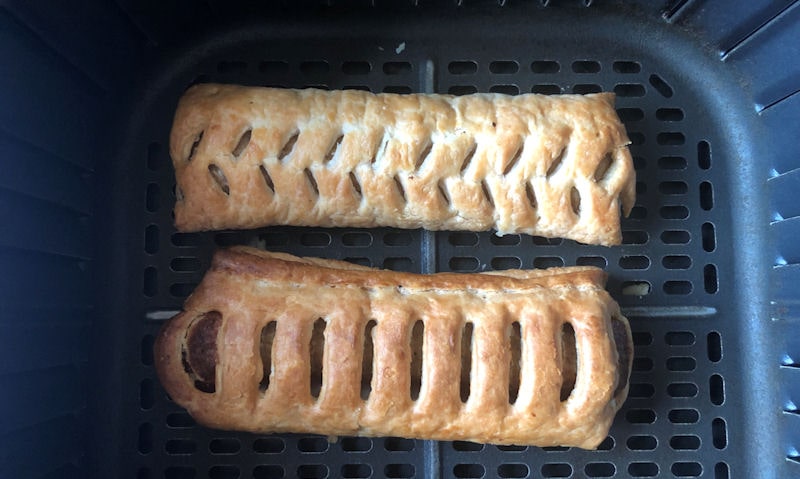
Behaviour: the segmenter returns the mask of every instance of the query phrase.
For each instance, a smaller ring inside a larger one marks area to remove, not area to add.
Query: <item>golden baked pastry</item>
[[[423,275],[366,268],[339,261],[302,258],[241,247],[218,251],[211,267],[180,313],[164,324],[154,346],[157,374],[172,399],[187,409],[198,422],[213,428],[258,432],[297,432],[327,435],[397,436],[443,440],[466,440],[493,444],[560,445],[594,448],[606,437],[613,418],[627,396],[633,349],[629,324],[603,287],[605,272],[591,267],[467,274],[447,273]]]
[[[170,151],[176,175],[175,225],[181,231],[258,227],[270,225],[425,228],[429,230],[497,230],[498,234],[515,233],[568,238],[585,243],[612,245],[621,243],[620,212],[629,213],[635,198],[635,177],[626,132],[615,111],[613,93],[563,96],[482,94],[464,96],[375,94],[359,91],[294,90],[210,84],[193,85],[179,101],[171,133]]]

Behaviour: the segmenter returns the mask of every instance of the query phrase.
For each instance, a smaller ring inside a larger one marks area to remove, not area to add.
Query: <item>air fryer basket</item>
[[[800,288],[799,204],[791,191],[800,186],[797,152],[800,123],[800,3],[672,1],[655,7],[648,2],[408,3],[251,4],[246,2],[97,2],[72,7],[11,2],[0,6],[0,57],[9,69],[0,80],[0,148],[2,155],[0,261],[3,266],[0,371],[11,391],[1,430],[0,472],[8,477],[73,476],[157,478],[382,477],[790,477],[800,475],[797,425]],[[631,321],[636,351],[629,397],[599,451],[380,438],[327,438],[308,435],[255,435],[204,429],[167,397],[154,374],[152,347],[161,322],[176,312],[201,278],[216,248],[238,244],[420,273],[596,264],[609,272],[609,290]],[[393,92],[546,94],[615,91],[618,111],[628,130],[637,174],[637,204],[623,224],[623,246],[608,248],[522,235],[383,229],[264,228],[253,230],[179,234],[171,224],[175,182],[167,149],[175,103],[188,86],[201,82]]]

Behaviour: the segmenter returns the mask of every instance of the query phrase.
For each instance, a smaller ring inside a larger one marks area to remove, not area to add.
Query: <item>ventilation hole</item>
[[[688,189],[688,185],[683,181],[667,181],[659,183],[659,193],[666,195],[679,195],[687,193]]]
[[[670,397],[677,398],[689,398],[697,396],[698,392],[698,388],[696,384],[692,383],[672,383],[667,386],[667,392]]]
[[[636,398],[649,398],[653,397],[655,393],[655,389],[652,384],[640,383],[631,383],[629,389],[629,397]],[[620,382],[620,385],[624,388],[625,383]],[[615,391],[615,395],[616,393],[619,391]]]
[[[411,451],[415,449],[415,444],[414,440],[404,438],[394,437],[389,437],[384,439],[384,449],[388,451],[397,452],[406,452]]]
[[[513,74],[518,72],[519,68],[519,64],[515,61],[492,61],[489,66],[489,71],[494,74]]]
[[[565,265],[564,261],[561,257],[553,256],[542,256],[535,258],[533,264],[534,268],[541,269],[551,268],[556,267],[562,267]]]
[[[633,451],[645,451],[654,450],[657,446],[657,441],[655,437],[650,435],[635,435],[629,437],[626,443],[627,448]]]
[[[433,142],[429,141],[425,148],[421,152],[415,164],[415,170],[419,170],[429,156],[431,152],[433,147]]]
[[[191,146],[189,154],[187,158],[187,162],[192,160],[194,157],[201,142],[204,135],[204,131],[201,131],[195,138]]]
[[[343,135],[339,135],[329,149],[326,155],[323,160],[323,163],[328,163],[332,160],[339,148],[343,140]]]
[[[178,298],[185,298],[189,296],[194,290],[197,286],[197,283],[191,282],[186,283],[174,283],[170,285],[169,290],[171,296]]]
[[[341,88],[344,90],[350,90],[367,91],[371,91],[370,87],[365,85],[346,85]]]
[[[201,245],[201,238],[199,234],[195,233],[173,233],[170,239],[172,244],[177,247],[195,247]]]
[[[363,257],[346,257],[342,260],[354,264],[360,265],[363,266],[370,267],[373,265],[372,264],[369,258]]]
[[[448,94],[459,96],[473,94],[478,92],[477,88],[472,85],[457,85],[455,86],[451,86],[448,90]]]
[[[725,420],[722,418],[715,418],[712,422],[712,441],[715,448],[720,449],[724,449],[727,445],[727,433]]]
[[[261,438],[255,440],[252,447],[254,452],[261,454],[277,454],[283,452],[285,449],[285,444],[284,440],[278,437],[267,437]]]
[[[311,76],[318,75],[323,75],[328,73],[330,69],[329,63],[326,61],[307,61],[300,64],[300,71],[305,75]]]
[[[553,95],[557,95],[562,93],[562,89],[559,85],[551,84],[538,84],[533,86],[531,91],[536,94]]]
[[[421,387],[423,366],[424,324],[422,320],[416,320],[411,331],[410,340],[411,355],[410,368],[411,377],[410,386],[410,397],[415,402],[419,397]]]
[[[168,466],[164,471],[164,479],[193,479],[196,475],[197,470],[193,467],[187,466]]]
[[[600,71],[601,67],[600,63],[596,61],[590,61],[585,60],[581,61],[574,61],[571,66],[574,73],[596,73]]]
[[[704,223],[701,228],[702,239],[703,249],[707,252],[714,252],[716,244],[715,231],[714,225],[711,223]]]
[[[484,198],[485,198],[492,208],[494,208],[494,201],[490,190],[488,185],[486,181],[486,179],[482,179],[480,185],[481,183],[481,187]]]
[[[327,451],[329,448],[329,443],[327,439],[322,437],[304,437],[299,439],[297,443],[297,447],[300,452],[313,453],[319,453]]]
[[[217,465],[210,468],[209,467],[208,476],[209,479],[238,479],[240,476],[240,470],[238,467],[229,465]]]
[[[702,209],[707,211],[712,210],[714,202],[713,193],[713,188],[710,182],[705,181],[700,184],[700,205]]]
[[[691,294],[693,290],[693,286],[690,281],[678,280],[674,280],[670,281],[666,281],[663,285],[663,290],[666,294],[671,295],[686,295]]]
[[[713,331],[708,334],[707,339],[707,345],[708,357],[710,361],[715,363],[720,361],[722,357],[722,350],[721,337],[719,333],[715,331]]]
[[[652,344],[653,338],[651,334],[647,332],[637,331],[639,332],[633,332],[632,335],[634,345],[639,346],[647,346]]]
[[[665,256],[662,260],[662,264],[664,268],[669,269],[675,269],[677,270],[688,269],[692,266],[692,261],[691,257],[683,255],[671,255],[669,256]]]
[[[191,428],[195,426],[195,423],[192,417],[186,412],[182,410],[182,412],[171,413],[167,415],[166,420],[167,427],[179,429]]]
[[[586,464],[584,471],[588,477],[612,477],[616,472],[616,468],[613,463],[603,462],[595,462]]]
[[[682,133],[678,132],[662,132],[657,135],[657,142],[659,145],[670,146],[674,146],[683,145],[685,142],[685,137]]]
[[[528,446],[512,445],[500,445],[496,446],[498,450],[505,452],[520,452],[528,450]]]
[[[729,479],[730,475],[729,474],[729,468],[727,463],[722,462],[718,462],[715,466],[714,471],[714,479]]]
[[[560,69],[560,66],[558,62],[554,61],[534,61],[531,65],[531,70],[533,73],[544,74],[558,73]]]
[[[140,384],[139,399],[140,397],[140,406],[142,410],[150,410],[154,405],[155,400],[154,385],[152,379],[144,379]]]
[[[344,464],[341,469],[341,476],[344,478],[368,478],[372,476],[372,469],[370,465],[366,464]]]
[[[305,168],[303,171],[308,182],[309,187],[311,188],[315,196],[319,198],[319,190],[318,185],[312,173],[309,168]]]
[[[312,397],[316,399],[319,397],[323,383],[324,373],[324,359],[325,339],[324,334],[327,324],[324,319],[318,318],[313,324],[311,339],[309,344],[310,364],[310,392]]]
[[[213,179],[217,184],[225,195],[230,195],[230,189],[227,178],[221,168],[220,168],[215,164],[208,164],[208,170],[211,175]]]
[[[528,477],[530,473],[530,469],[526,464],[520,463],[505,463],[498,466],[497,472],[498,477],[503,478],[524,478]],[[562,477],[568,477],[567,475]]]
[[[638,62],[628,61],[615,61],[613,64],[613,70],[618,73],[628,74],[637,73],[641,72],[641,66]]]
[[[710,390],[710,399],[712,403],[717,406],[721,406],[725,402],[724,382],[723,377],[718,374],[713,374],[710,378],[709,382]]]
[[[627,296],[644,296],[649,294],[651,290],[651,286],[649,282],[645,281],[624,281],[621,285],[621,291],[622,295]]]
[[[622,256],[619,260],[619,264],[621,268],[625,269],[634,270],[644,270],[649,268],[650,264],[650,259],[646,256]]]
[[[411,63],[407,62],[387,62],[383,64],[383,72],[388,75],[396,75],[407,74],[411,72],[413,68]]]
[[[405,190],[400,179],[396,174],[393,178],[397,190],[403,201],[406,202],[406,195]]]
[[[615,94],[620,97],[642,97],[646,94],[645,89],[641,84],[617,84],[614,88]]]
[[[263,61],[259,63],[258,71],[262,73],[266,73],[270,75],[278,75],[286,73],[288,70],[288,63],[284,61]]]
[[[700,448],[701,441],[699,437],[694,435],[678,435],[670,437],[670,447],[674,450],[696,450]]]
[[[368,74],[371,70],[371,63],[364,61],[346,61],[342,63],[342,72],[348,75],[364,75]]]
[[[661,239],[663,243],[668,244],[686,244],[691,240],[689,231],[680,230],[666,230],[661,235]]]
[[[628,468],[628,472],[631,476],[636,477],[655,477],[659,475],[660,470],[658,464],[650,462],[634,462],[629,464]]]
[[[383,262],[383,268],[395,271],[399,271],[412,272],[414,264],[410,257],[386,257]]]
[[[597,450],[600,451],[609,451],[613,449],[615,445],[615,441],[612,436],[607,436],[601,443],[601,444],[597,446]]]
[[[170,270],[177,272],[189,272],[198,271],[201,266],[200,259],[193,257],[175,257],[170,263]]]
[[[159,230],[158,226],[154,225],[148,225],[145,230],[145,234],[144,247],[146,253],[151,254],[156,254],[159,250]]]
[[[323,232],[310,232],[301,234],[300,241],[301,245],[305,246],[314,247],[322,247],[329,246],[332,242],[330,234]]]
[[[561,378],[562,382],[560,392],[560,399],[562,402],[567,400],[573,391],[577,377],[577,369],[578,365],[577,352],[577,348],[574,329],[570,323],[563,323],[561,333]]]
[[[483,450],[485,446],[481,444],[468,441],[453,441],[452,444],[453,449],[457,451],[468,452],[475,452]]]
[[[676,108],[659,108],[656,112],[656,118],[661,121],[680,121],[684,119],[684,113],[682,109]]]
[[[163,150],[161,144],[157,142],[152,142],[148,144],[147,150],[146,163],[148,169],[152,171],[157,171],[161,168],[164,163],[162,153]]]
[[[638,244],[645,244],[649,240],[649,236],[646,231],[634,230],[628,230],[622,232],[622,243],[627,245]]]
[[[498,84],[496,85],[492,85],[489,90],[490,93],[496,93],[510,95],[518,95],[520,92],[518,85],[508,84]]]
[[[683,372],[692,371],[696,368],[696,360],[692,357],[671,357],[667,359],[666,366],[669,371]]]
[[[272,372],[272,350],[276,327],[276,321],[271,321],[261,329],[259,350],[262,366],[262,377],[259,386],[260,391],[265,391],[268,389]]]
[[[160,190],[157,184],[153,183],[147,184],[146,193],[146,210],[151,213],[157,211],[159,207],[160,194]]]
[[[153,297],[157,294],[158,286],[157,269],[151,266],[144,269],[144,273],[143,280],[143,294],[148,297]]]
[[[661,207],[660,212],[660,216],[665,219],[669,219],[673,220],[680,219],[685,219],[689,217],[689,211],[687,207],[682,205],[670,205]]]
[[[411,478],[415,477],[415,467],[410,464],[387,464],[384,469],[384,475],[388,478]]]
[[[718,289],[718,280],[717,269],[715,265],[711,264],[704,265],[703,275],[704,273],[704,288],[707,294],[713,294],[717,293]]]
[[[508,334],[509,334],[510,355],[509,362],[509,373],[508,396],[509,404],[514,404],[517,398],[519,389],[522,352],[521,327],[519,322],[515,321],[510,326]]]
[[[697,146],[698,165],[701,169],[706,170],[710,169],[711,165],[711,155],[710,144],[706,141],[700,141]]]
[[[347,247],[366,247],[370,246],[373,242],[373,238],[371,234],[367,232],[349,232],[343,234],[341,238],[342,244]]]
[[[287,141],[282,148],[279,153],[278,158],[279,161],[282,161],[289,155],[293,152],[295,145],[299,137],[299,132],[295,131]]]
[[[581,197],[580,193],[577,188],[573,186],[570,191],[570,199],[572,210],[576,216],[580,216],[581,201]]]
[[[252,134],[252,129],[247,129],[241,136],[239,140],[236,145],[232,151],[233,156],[238,159],[250,143]]]
[[[548,478],[566,478],[572,476],[573,470],[571,464],[561,463],[550,463],[548,464],[544,464],[541,468],[541,473],[543,477]],[[524,475],[519,477],[525,477]]]
[[[411,234],[407,232],[402,231],[400,232],[389,232],[384,234],[383,239],[383,243],[388,246],[406,246],[411,244],[413,240]]]
[[[597,84],[577,84],[572,87],[572,92],[575,94],[579,94],[583,95],[586,94],[599,93],[603,91],[602,86]]]
[[[474,246],[478,244],[479,238],[477,234],[470,232],[453,232],[448,235],[448,241],[451,245],[456,246],[460,246],[464,247],[469,246]]]
[[[520,269],[522,266],[522,261],[517,257],[496,257],[492,259],[491,264],[492,269],[497,270]]]
[[[604,269],[607,266],[607,262],[605,258],[601,256],[582,256],[577,258],[576,265],[581,266],[592,266]]]
[[[663,97],[668,98],[673,97],[673,90],[661,77],[656,74],[652,74],[649,78],[649,82]]]
[[[355,195],[358,199],[362,199],[362,191],[361,186],[354,172],[352,170],[349,174],[349,178]]]
[[[209,446],[209,451],[213,454],[235,454],[239,452],[241,448],[241,444],[238,438],[218,438],[210,441]]]
[[[665,340],[666,344],[673,346],[690,346],[695,344],[695,337],[694,333],[687,331],[673,331],[665,334]]]
[[[197,449],[197,445],[195,441],[187,439],[175,439],[166,441],[164,448],[167,454],[181,455],[185,455],[194,453]]]
[[[484,466],[480,464],[456,464],[453,469],[454,476],[457,478],[480,478],[484,477],[486,471]]]
[[[516,166],[520,159],[523,152],[524,147],[524,143],[519,146],[514,155],[511,159],[506,165],[504,169],[502,174],[505,176]]]
[[[571,450],[570,449],[570,447],[558,446],[544,446],[546,447],[541,447],[541,450],[547,453],[559,452],[563,452]]]
[[[521,241],[521,236],[518,234],[508,234],[503,236],[491,235],[490,237],[490,241],[493,245],[506,246],[513,246],[518,245]]]
[[[671,470],[674,475],[678,477],[699,477],[703,472],[701,464],[694,462],[677,462],[672,464]]]
[[[660,169],[671,170],[679,170],[686,169],[688,164],[686,159],[684,157],[676,156],[666,156],[658,158],[658,166]]]
[[[145,454],[152,452],[153,446],[153,427],[151,423],[142,423],[139,428],[138,434],[137,449],[140,453]]]
[[[272,479],[281,478],[285,477],[285,471],[283,466],[277,465],[258,465],[253,470],[253,479]]]
[[[624,122],[628,122],[639,121],[644,119],[644,111],[639,108],[617,108],[617,113],[620,119]]]
[[[480,264],[478,259],[474,257],[453,257],[449,260],[448,265],[451,271],[462,272],[466,272],[477,271]]]
[[[364,437],[343,437],[339,442],[343,451],[348,452],[368,452],[372,450],[373,444],[372,439]]]
[[[473,61],[455,61],[449,63],[448,67],[448,71],[452,74],[457,75],[469,74],[473,74],[477,72],[477,63]]]
[[[537,201],[534,189],[530,182],[525,182],[525,189],[526,197],[530,206],[533,210],[537,210]]]

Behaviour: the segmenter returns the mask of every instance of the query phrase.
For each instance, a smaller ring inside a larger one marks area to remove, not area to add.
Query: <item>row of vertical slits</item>
[[[721,2],[682,0],[664,14],[667,21],[684,22],[705,32],[709,43],[718,45],[721,60],[734,66],[748,81],[748,87],[753,95],[753,107],[763,126],[766,158],[752,158],[763,169],[770,217],[763,225],[768,231],[769,254],[772,260],[769,287],[769,312],[773,338],[782,338],[773,345],[775,353],[774,361],[780,390],[781,412],[779,427],[786,469],[784,477],[796,475],[800,469],[800,343],[798,332],[800,322],[800,2],[793,0],[762,2]],[[763,194],[763,190],[753,194]]]

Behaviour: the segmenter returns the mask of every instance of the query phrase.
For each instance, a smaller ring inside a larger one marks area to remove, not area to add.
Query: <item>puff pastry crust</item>
[[[240,247],[219,251],[202,282],[187,300],[183,311],[164,324],[155,344],[155,363],[160,380],[173,400],[188,410],[199,423],[215,428],[257,432],[297,432],[330,435],[392,436],[444,440],[466,440],[493,444],[559,445],[595,448],[606,436],[615,415],[627,396],[633,348],[629,324],[604,288],[605,275],[599,268],[583,267],[468,274],[443,273],[423,275],[372,269],[337,261],[305,258]],[[467,324],[472,326],[469,344],[461,344]],[[325,331],[319,336],[314,329],[323,323]],[[465,379],[469,384],[467,397],[463,391]],[[414,333],[421,321],[421,334]]]
[[[635,200],[635,177],[626,132],[615,111],[613,93],[562,96],[481,94],[463,96],[374,94],[360,91],[291,90],[202,83],[189,89],[178,103],[169,145],[177,180],[175,224],[180,231],[259,227],[270,225],[425,228],[429,230],[497,230],[498,234],[517,233],[573,239],[585,243],[609,245],[621,243],[620,211],[627,215]]]

